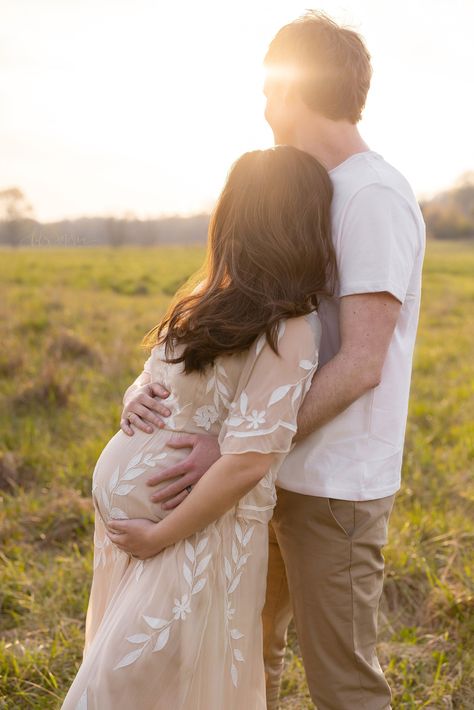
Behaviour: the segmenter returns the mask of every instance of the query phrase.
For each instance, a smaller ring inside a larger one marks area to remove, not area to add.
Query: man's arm
[[[379,384],[386,355],[401,308],[401,302],[387,292],[378,292],[345,296],[341,298],[339,320],[341,343],[340,351],[315,374],[311,387],[304,400],[298,414],[298,431],[293,441],[299,441],[334,418],[365,393]]]
[[[388,292],[343,296],[340,306],[340,318],[341,348],[337,355],[317,371],[298,414],[298,431],[293,440],[298,441],[336,416],[366,392],[379,384],[386,354],[402,304]],[[217,439],[208,435],[189,435],[179,435],[168,444],[178,448],[191,448],[190,454],[177,464],[150,477],[147,482],[150,487],[177,476],[183,477],[149,496],[153,502],[161,502],[164,509],[173,509],[186,498],[185,486],[195,484],[220,455]]]

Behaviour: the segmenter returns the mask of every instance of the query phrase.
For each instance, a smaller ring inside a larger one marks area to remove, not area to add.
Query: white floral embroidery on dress
[[[213,392],[213,404],[203,405],[196,410],[193,420],[197,425],[204,428],[208,431],[211,427],[219,418],[221,404],[227,411],[230,405],[229,400],[230,393],[229,390],[228,378],[225,368],[219,363],[215,361],[212,367],[212,375],[209,377],[206,388],[206,394]]]
[[[102,566],[106,566],[107,561],[106,548],[112,545],[111,541],[105,533],[101,539],[99,539],[99,535],[98,526],[95,526],[93,542],[94,542],[94,561],[93,566],[94,570]],[[100,516],[97,506],[95,506],[95,514]]]
[[[106,519],[101,515],[98,503],[95,503],[95,514],[100,516],[105,526],[109,519],[128,519],[127,514],[121,508],[112,505],[112,496],[126,496],[135,488],[135,484],[125,483],[123,481],[132,481],[142,474],[148,467],[153,467],[160,460],[166,458],[167,454],[163,452],[158,454],[149,451],[139,453],[127,462],[124,472],[120,475],[120,465],[116,467],[108,483],[107,489],[97,484],[95,480],[95,473],[98,466],[94,469],[92,489],[92,497],[96,502],[99,493],[103,509],[106,515]],[[112,546],[112,555],[114,560],[126,554],[113,544],[105,532],[100,540],[96,529],[94,533],[94,544],[95,548],[94,569],[106,564],[106,551],[108,547]],[[136,581],[141,576],[144,561],[140,560],[136,570]]]
[[[172,392],[166,399],[166,406],[171,410],[171,415],[166,418],[166,425],[168,429],[177,429],[176,418],[177,417],[182,414],[183,411],[188,408],[192,404],[187,403],[182,406],[179,406],[179,401],[177,396]],[[167,388],[171,386],[163,383]]]
[[[174,604],[176,605],[172,608],[172,612],[174,615],[174,619],[177,620],[180,618],[183,620],[186,618],[186,614],[191,613],[191,608],[189,602],[189,598],[188,594],[183,594],[180,602],[178,599],[174,599]]]
[[[125,483],[123,482],[133,480],[139,476],[145,471],[147,467],[154,467],[158,460],[163,460],[168,455],[165,453],[154,454],[150,451],[146,452],[141,452],[126,463],[124,472],[120,475],[120,465],[117,466],[108,483],[108,490],[101,486],[93,485],[93,494],[98,487],[103,506],[107,513],[109,519],[128,519],[127,514],[121,509],[117,507],[113,507],[111,502],[112,496],[125,496],[135,488],[135,484]]]
[[[236,628],[230,628],[229,622],[234,615],[235,611],[231,604],[229,597],[235,590],[239,586],[244,567],[251,553],[243,553],[243,550],[249,543],[254,531],[255,525],[250,526],[245,520],[245,527],[243,531],[240,521],[236,519],[234,527],[234,533],[231,550],[232,558],[232,562],[224,555],[224,571],[228,584],[226,589],[225,622],[227,633],[229,646],[232,656],[232,661],[230,670],[232,682],[236,688],[238,684],[238,669],[234,661],[243,662],[245,660],[240,649],[234,647],[233,641],[241,639],[244,635]]]
[[[221,402],[225,409],[229,409],[229,398],[230,394],[229,389],[228,376],[223,365],[216,360],[213,365],[213,374],[207,383],[206,394],[209,394],[213,389],[213,397],[214,405],[218,411],[219,410]],[[225,379],[228,382],[224,382]]]
[[[197,425],[204,428],[208,431],[213,423],[217,421],[219,414],[214,405],[203,405],[197,409],[193,419]]]
[[[192,613],[191,602],[192,597],[200,592],[204,587],[207,581],[207,576],[203,576],[213,554],[209,553],[198,560],[199,556],[204,552],[209,540],[208,536],[202,537],[198,533],[184,540],[185,555],[190,564],[186,560],[183,564],[183,576],[190,589],[190,593],[184,593],[179,600],[175,598],[171,613],[172,617],[168,619],[163,619],[143,614],[143,619],[152,631],[147,633],[137,633],[125,639],[132,644],[141,644],[141,647],[128,653],[114,666],[113,671],[133,664],[141,656],[144,650],[156,635],[156,640],[152,652],[156,652],[164,648],[168,642],[172,625],[177,621],[186,619],[187,614]],[[193,545],[190,540],[193,536],[198,544]]]
[[[306,372],[297,382],[280,386],[274,389],[268,400],[266,409],[260,412],[254,409],[251,413],[247,412],[249,399],[246,392],[242,390],[238,403],[234,400],[229,406],[230,416],[228,420],[228,426],[237,428],[248,421],[246,430],[234,431],[228,431],[225,438],[234,436],[244,438],[251,436],[269,435],[281,426],[296,432],[296,426],[292,423],[279,420],[270,427],[262,429],[261,425],[266,424],[267,409],[278,403],[293,389],[291,404],[295,405],[302,392],[306,393],[311,385],[311,376],[318,363],[303,359],[299,363],[299,367]],[[262,335],[257,344],[257,351],[263,347]],[[283,327],[279,332],[279,339],[284,332]]]
[[[264,424],[266,421],[265,415],[265,411],[258,412],[255,408],[251,414],[246,415],[245,418],[249,423],[247,426],[248,429],[258,429],[260,424]]]

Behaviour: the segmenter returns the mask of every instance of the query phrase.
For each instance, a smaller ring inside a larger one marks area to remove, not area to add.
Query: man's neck
[[[340,122],[324,120],[296,127],[291,143],[296,147],[314,156],[329,170],[333,169],[354,154],[371,150],[362,138],[356,126],[347,122]]]

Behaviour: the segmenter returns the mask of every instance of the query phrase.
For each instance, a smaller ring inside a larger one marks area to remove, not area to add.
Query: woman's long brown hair
[[[336,275],[336,260],[330,232],[330,205],[332,197],[332,184],[326,170],[314,157],[294,147],[283,145],[266,150],[258,150],[245,153],[233,164],[211,217],[208,235],[208,249],[204,280],[196,291],[187,295],[179,294],[162,321],[144,336],[142,345],[164,344],[166,361],[176,363],[183,362],[185,373],[201,372],[220,355],[233,354],[246,350],[261,333],[265,332],[270,345],[277,353],[277,328],[280,320],[306,314],[318,306],[319,297],[331,295]],[[183,345],[177,353],[176,345]]]

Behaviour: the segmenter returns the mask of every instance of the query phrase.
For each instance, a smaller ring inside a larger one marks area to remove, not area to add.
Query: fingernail
[[[171,411],[167,409],[165,409],[164,414],[165,416],[169,416],[171,413]]]

